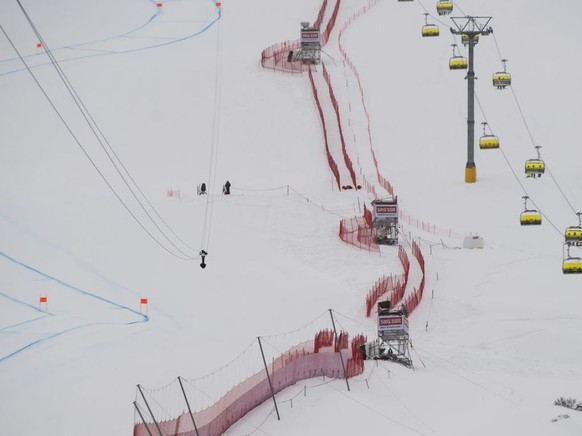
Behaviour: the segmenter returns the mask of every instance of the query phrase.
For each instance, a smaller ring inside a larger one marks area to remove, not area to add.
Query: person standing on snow
[[[223,187],[223,194],[226,195],[230,195],[230,191],[231,185],[229,181],[227,180]]]

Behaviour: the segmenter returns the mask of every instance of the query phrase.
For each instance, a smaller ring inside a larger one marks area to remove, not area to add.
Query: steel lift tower
[[[475,75],[474,68],[474,48],[478,41],[480,34],[484,36],[489,35],[493,31],[491,27],[487,27],[492,17],[477,17],[468,16],[464,17],[451,17],[457,29],[451,28],[452,34],[461,35],[462,43],[468,46],[468,72],[466,78],[468,81],[468,115],[467,119],[468,135],[467,147],[468,155],[465,171],[465,183],[475,183],[477,180],[477,173],[474,158],[474,127],[475,123],[474,114],[474,101],[475,97],[474,88]]]

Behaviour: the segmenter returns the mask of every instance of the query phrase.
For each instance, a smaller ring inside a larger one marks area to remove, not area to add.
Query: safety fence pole
[[[194,426],[195,431],[197,436],[200,436],[199,433],[190,405],[184,389],[182,381],[180,376],[178,376],[178,380],[188,409],[191,418]]]
[[[347,375],[345,366],[342,355],[341,348],[338,347],[339,351],[339,355],[343,371],[346,384],[348,391],[350,391],[350,388]],[[329,309],[330,314],[335,336],[335,340],[339,345],[339,341],[332,310],[333,309]]]
[[[137,387],[145,403],[151,417],[158,431],[160,436],[164,436],[156,420],[148,403],[144,395],[140,385],[138,383]],[[146,427],[147,429],[147,424]]]
[[[280,417],[277,404],[275,397],[274,391],[270,377],[268,370],[268,369],[260,337],[257,337],[260,348],[261,353],[265,368],[266,373],[274,404],[278,420],[280,420]]]
[[[135,408],[137,411],[147,431],[150,436],[153,436],[142,414],[138,406],[136,401],[133,402]]]

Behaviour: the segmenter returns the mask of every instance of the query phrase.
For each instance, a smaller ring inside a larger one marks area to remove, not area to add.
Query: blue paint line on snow
[[[3,357],[0,357],[0,364],[18,354],[44,342],[62,335],[86,327],[96,325],[106,325],[112,323],[102,323],[99,322],[95,323],[90,323],[74,327],[57,332],[40,339],[35,340]]]
[[[1,328],[0,327],[0,332],[7,330],[27,324],[55,315],[47,313],[45,315],[17,323]]]
[[[57,278],[43,272],[33,267],[11,257],[0,251],[0,256],[4,257],[12,262],[38,274],[48,279],[52,280],[61,285],[77,292],[81,294],[98,300],[111,305],[115,307],[129,311],[134,314],[142,317],[142,320],[137,322],[149,322],[149,317],[131,308],[92,293],[81,289],[69,284]],[[132,324],[136,322],[131,322],[126,324]]]
[[[97,43],[108,41],[124,36],[129,35],[143,29],[149,25],[161,12],[158,8],[155,14],[150,17],[145,23],[134,29],[120,34],[104,38],[98,39],[91,41],[74,44],[50,50],[54,52],[64,50],[62,49],[74,48]],[[3,63],[20,60],[17,56],[12,58],[0,60],[0,63]],[[22,57],[27,58],[34,57],[40,55],[38,53],[27,55]],[[155,7],[155,1],[149,1],[153,3]]]
[[[79,262],[82,267],[101,280],[111,288],[117,291],[127,292],[136,297],[140,298],[144,296],[144,295],[126,286],[111,279],[83,260],[78,258],[63,250],[62,246],[56,246],[51,242],[44,239],[40,236],[30,231],[30,229],[23,227],[21,223],[15,221],[9,216],[0,214],[0,218],[8,222],[13,226],[17,227],[19,231],[24,232],[31,237],[42,242],[46,245],[55,250],[58,250],[77,262]],[[159,309],[156,305],[150,304],[150,308],[155,308],[156,312],[162,315],[172,321],[176,321],[173,317],[167,313]],[[44,276],[42,276],[33,280],[42,281],[52,280],[52,278]],[[132,324],[132,322],[127,324]]]
[[[2,292],[0,292],[0,296],[4,296],[3,297],[21,305],[23,305],[32,309],[38,312],[45,313],[47,313],[52,316],[54,314],[47,312],[43,311],[39,308],[33,305],[23,301],[19,300],[16,298]]]
[[[143,29],[152,23],[152,21],[160,15],[161,11],[158,9],[155,14],[150,17],[144,24],[134,29],[124,33],[105,38],[81,43],[64,46],[63,48],[73,49],[77,47],[108,41],[129,35]]]
[[[209,24],[199,31],[181,38],[174,39],[171,41],[138,48],[119,51],[108,51],[84,56],[80,56],[68,59],[58,60],[58,63],[66,62],[96,57],[112,55],[117,55],[130,53],[157,48],[181,42],[198,36],[209,30],[222,16],[222,9],[220,6],[218,13],[218,17],[212,20]],[[59,51],[65,49],[74,49],[75,46],[87,45],[93,43],[101,42],[121,37],[126,37],[138,29],[123,34],[92,42],[83,43],[55,49],[50,51]],[[24,67],[22,68],[8,71],[0,74],[0,77],[28,70]],[[52,65],[51,61],[40,64],[28,66],[32,69],[45,66]],[[17,60],[20,58],[13,58],[9,61]],[[37,54],[26,56],[24,57],[37,56]],[[215,5],[217,0],[212,0]],[[0,61],[1,62],[6,62],[9,60]]]

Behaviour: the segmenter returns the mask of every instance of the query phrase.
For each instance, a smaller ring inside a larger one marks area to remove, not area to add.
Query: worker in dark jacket
[[[231,185],[229,181],[227,180],[223,187],[223,194],[226,195],[230,195],[230,191]]]

